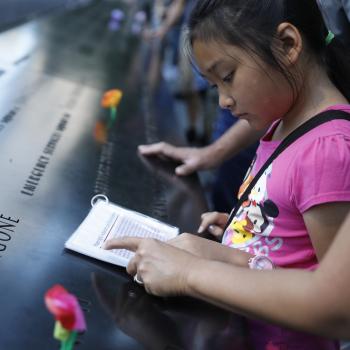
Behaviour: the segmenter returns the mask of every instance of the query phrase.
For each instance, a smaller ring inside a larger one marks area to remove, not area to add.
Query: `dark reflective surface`
[[[92,0],[49,0],[51,1],[43,0],[2,0],[0,3],[0,29],[8,27],[33,18],[44,14],[50,11],[56,10],[62,10],[68,8],[72,8],[88,4]]]
[[[92,281],[100,302],[118,327],[126,334],[137,340],[147,349],[246,349],[244,330],[240,319],[228,313],[223,312],[215,307],[187,298],[173,298],[161,299],[153,297],[145,293],[142,287],[132,282],[126,282],[118,285],[112,284],[111,279],[98,274],[92,274]]]
[[[59,349],[58,342],[52,338],[53,320],[43,304],[44,292],[58,282],[78,296],[86,314],[88,331],[79,337],[79,349],[227,349],[243,349],[243,333],[239,321],[231,315],[202,303],[179,299],[162,299],[150,297],[133,283],[122,269],[64,250],[64,243],[88,213],[91,197],[97,193],[105,193],[113,202],[178,226],[183,231],[193,232],[198,226],[201,213],[206,210],[206,204],[196,176],[182,180],[173,175],[174,164],[140,158],[136,152],[138,144],[156,141],[160,138],[181,143],[171,109],[171,100],[165,86],[156,82],[150,88],[145,77],[145,59],[149,54],[149,48],[130,32],[133,13],[138,9],[132,6],[127,9],[128,14],[119,31],[109,31],[108,26],[111,9],[122,5],[113,1],[98,1],[89,6],[36,21],[0,34],[0,159],[1,163],[0,232],[0,269],[1,283],[0,306],[0,349]],[[109,112],[100,107],[100,100],[105,89],[120,87],[125,93],[115,122],[109,123]]]

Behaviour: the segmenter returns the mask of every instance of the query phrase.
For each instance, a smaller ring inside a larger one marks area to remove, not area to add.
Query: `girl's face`
[[[219,96],[219,104],[222,108],[230,110],[231,113],[241,119],[246,119],[253,128],[259,130],[266,128],[274,121],[284,116],[290,109],[292,105],[293,95],[292,89],[285,78],[282,74],[265,63],[259,58],[236,46],[219,43],[213,41],[205,42],[197,40],[193,44],[193,51],[196,62],[202,74],[209,82],[213,87],[217,88]]]

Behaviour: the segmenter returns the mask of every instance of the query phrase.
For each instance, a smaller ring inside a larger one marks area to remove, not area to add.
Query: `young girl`
[[[166,244],[150,240],[128,239],[109,242],[107,248],[127,248],[137,252],[127,268],[128,272],[136,276],[136,281],[143,281],[147,291],[157,295],[188,294],[255,318],[302,330],[342,337],[350,335],[346,330],[350,321],[344,310],[349,311],[349,302],[344,306],[344,292],[348,298],[348,283],[342,281],[350,275],[339,277],[330,268],[329,256],[335,257],[334,251],[325,258],[325,268],[313,272],[324,257],[350,207],[350,123],[346,120],[333,120],[315,128],[301,137],[276,158],[263,174],[224,232],[222,245],[186,234]],[[349,64],[343,58],[341,48],[326,28],[315,0],[199,0],[193,11],[189,26],[189,40],[194,58],[203,76],[218,90],[220,106],[229,110],[257,130],[269,129],[262,139],[254,162],[242,188],[242,192],[265,162],[285,137],[306,121],[325,110],[342,110],[350,113]],[[336,342],[252,320],[249,324],[255,349],[335,349],[339,347]],[[228,218],[227,214],[210,213],[203,216],[202,229],[210,226],[217,233],[222,233]],[[268,268],[276,267],[273,271],[252,271],[256,256],[264,256],[262,263]],[[337,260],[335,270],[345,272]],[[348,238],[343,232],[342,237],[345,243],[350,243]],[[343,252],[342,261],[350,262]],[[337,248],[342,249],[338,241]]]

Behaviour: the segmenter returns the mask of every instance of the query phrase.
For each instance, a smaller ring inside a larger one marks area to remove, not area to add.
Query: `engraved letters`
[[[22,194],[30,196],[33,196],[38,185],[49,163],[50,159],[54,152],[63,132],[66,128],[70,115],[66,112],[59,122],[54,132],[51,136],[43,151],[43,153],[38,159],[35,165],[31,171],[21,191]]]
[[[4,214],[0,214],[0,252],[6,251],[7,247],[7,242],[11,240],[11,234],[15,232],[16,224],[19,223],[19,219],[13,219],[13,218],[9,216],[5,216]]]

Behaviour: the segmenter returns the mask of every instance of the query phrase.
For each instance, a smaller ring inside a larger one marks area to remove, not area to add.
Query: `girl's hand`
[[[154,239],[146,239],[131,237],[120,238],[107,241],[105,245],[105,249],[126,249],[135,252],[134,256],[130,261],[127,267],[127,272],[131,275],[135,276],[142,281],[147,292],[158,296],[181,295],[185,295],[187,288],[187,276],[189,269],[196,257],[189,253]]]
[[[221,238],[224,232],[223,231],[229,217],[230,216],[226,213],[213,212],[210,212],[202,214],[201,218],[201,222],[200,226],[198,230],[198,233],[202,233],[206,230],[207,230],[214,236],[218,238]]]

